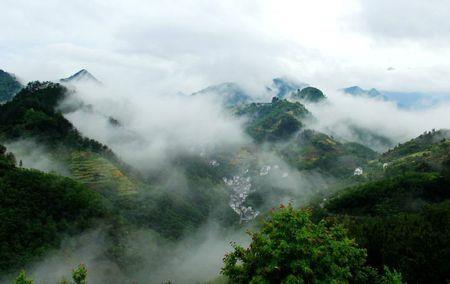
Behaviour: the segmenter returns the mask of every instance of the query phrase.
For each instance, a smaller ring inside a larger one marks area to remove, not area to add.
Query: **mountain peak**
[[[85,69],[81,69],[81,70],[70,76],[66,78],[60,79],[61,82],[66,83],[73,83],[86,82],[90,82],[99,84],[101,82],[97,79],[90,73]]]
[[[194,96],[208,96],[215,97],[222,101],[226,106],[233,106],[240,105],[247,102],[251,101],[251,98],[241,86],[236,83],[232,82],[225,82],[219,84],[210,86],[203,89],[192,94]]]
[[[350,87],[342,89],[343,92],[354,96],[365,96],[374,98],[375,97],[383,97],[383,96],[377,89],[373,88],[369,90],[362,89],[361,87],[357,86],[354,86]]]
[[[283,98],[288,97],[293,93],[297,92],[300,89],[307,87],[308,85],[304,83],[289,79],[285,77],[277,77],[272,80],[272,85],[267,89],[272,90],[276,93],[274,95],[279,98]]]

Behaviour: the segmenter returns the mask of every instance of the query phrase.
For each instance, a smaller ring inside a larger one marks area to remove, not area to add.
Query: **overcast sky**
[[[155,1],[79,0],[64,1],[56,0],[0,0],[0,68],[16,74],[24,80],[52,80],[69,75],[82,68],[87,69],[105,83],[142,83],[157,92],[191,92],[211,84],[227,81],[235,81],[250,87],[260,86],[275,76],[286,76],[323,88],[339,88],[352,85],[390,90],[414,91],[450,91],[450,0],[317,0],[313,1],[293,0],[254,1],[238,0]]]

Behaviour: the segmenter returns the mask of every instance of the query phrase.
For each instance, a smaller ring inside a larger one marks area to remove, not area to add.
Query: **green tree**
[[[84,264],[80,264],[78,267],[73,270],[72,274],[72,278],[75,284],[87,284],[87,269],[85,265]]]
[[[323,220],[316,224],[311,221],[311,213],[306,209],[297,210],[289,205],[276,210],[272,211],[259,232],[249,232],[252,241],[248,249],[233,243],[234,251],[224,256],[224,266],[220,272],[228,277],[232,283],[340,283],[357,282],[366,283],[375,278],[377,272],[365,265],[366,253],[364,249],[358,248],[354,241],[348,238],[342,226],[329,224]]]
[[[25,270],[22,270],[19,274],[17,278],[15,279],[14,284],[33,284],[33,280],[28,278],[27,278]]]

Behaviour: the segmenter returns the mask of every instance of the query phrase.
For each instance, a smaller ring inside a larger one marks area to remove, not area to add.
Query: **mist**
[[[28,168],[35,169],[45,172],[55,172],[61,175],[70,176],[70,173],[66,165],[60,161],[49,151],[43,146],[34,140],[29,139],[27,140],[20,140],[5,144],[6,148],[16,157],[17,164],[24,168]]]
[[[375,98],[365,97],[355,97],[338,91],[330,90],[324,90],[328,101],[317,104],[307,104],[306,106],[312,113],[316,119],[310,122],[308,126],[343,139],[349,141],[359,142],[368,146],[380,152],[384,152],[389,148],[418,136],[425,131],[433,129],[450,128],[450,103],[443,102],[433,107],[410,109],[400,108],[393,102]],[[358,136],[355,129],[359,129],[369,130],[375,136],[380,136],[388,139],[390,143],[380,143],[379,139],[372,137],[367,137],[363,138]]]
[[[181,94],[173,94],[161,95],[149,93],[136,87],[131,87],[125,91],[120,91],[112,87],[99,87],[77,85],[77,92],[60,106],[64,108],[81,101],[87,106],[65,115],[85,136],[95,139],[107,145],[128,163],[142,170],[147,170],[166,165],[173,158],[183,154],[194,154],[198,155],[205,151],[210,151],[237,147],[247,144],[250,140],[244,133],[242,125],[243,121],[233,116],[221,105],[220,101],[205,97],[193,97]],[[112,119],[117,122],[112,124]]]
[[[206,160],[211,167],[222,167],[211,159],[217,153],[231,153],[243,159],[236,162],[233,174],[248,178],[250,189],[243,206],[253,205],[258,217],[267,210],[280,204],[290,202],[298,206],[305,206],[314,197],[329,194],[335,187],[336,179],[314,171],[299,171],[282,160],[270,146],[253,144],[245,132],[245,118],[237,118],[213,96],[189,96],[181,94],[153,94],[144,88],[132,86],[94,86],[80,84],[68,88],[77,88],[58,107],[84,136],[98,140],[112,149],[121,159],[146,174],[164,169],[170,173],[160,186],[179,195],[188,193],[188,179],[183,171],[175,167],[173,163],[178,157],[193,156]],[[258,225],[255,220],[236,226],[224,227],[212,218],[193,231],[185,234],[179,240],[170,240],[147,228],[131,228],[120,240],[124,253],[118,261],[110,255],[111,241],[108,235],[108,225],[100,224],[95,229],[77,236],[65,238],[59,249],[51,251],[40,260],[25,268],[37,283],[55,283],[64,277],[70,278],[71,269],[84,262],[88,268],[88,282],[93,283],[161,283],[167,281],[178,283],[192,283],[203,282],[218,277],[224,254],[231,249],[230,240],[245,245],[250,243],[244,229]],[[363,139],[355,134],[355,127],[366,130],[378,136],[386,137],[393,145],[405,141],[433,128],[449,128],[449,105],[444,104],[422,110],[407,110],[397,107],[394,103],[365,97],[354,97],[338,92],[326,90],[327,102],[306,105],[314,117],[305,127],[326,132],[343,140],[363,143],[381,152],[390,146],[371,139]],[[12,143],[6,146],[23,161],[23,167],[64,173],[65,166],[54,162],[54,157],[32,140]],[[218,187],[232,198],[232,191],[221,183]],[[152,196],[153,192],[142,190],[139,197]],[[250,149],[246,154],[235,154],[244,148]]]
[[[63,240],[59,249],[51,251],[39,261],[26,267],[28,274],[38,283],[57,283],[63,279],[70,279],[72,270],[82,263],[86,265],[88,270],[88,283],[165,283],[169,281],[173,283],[192,283],[205,282],[219,276],[220,269],[223,265],[222,260],[225,253],[232,250],[231,241],[246,246],[250,240],[243,230],[223,230],[218,224],[209,223],[198,229],[196,233],[176,242],[166,240],[153,231],[141,229],[129,231],[124,239],[125,254],[123,260],[134,260],[133,264],[119,264],[110,260],[108,256],[110,245],[108,237],[108,226],[100,224],[95,229],[74,237],[68,237]],[[14,275],[0,279],[0,283],[11,283]]]

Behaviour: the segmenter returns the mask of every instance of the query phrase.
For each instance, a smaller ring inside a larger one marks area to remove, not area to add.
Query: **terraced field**
[[[70,159],[70,170],[74,178],[92,188],[102,190],[104,189],[115,190],[120,194],[132,194],[136,193],[137,187],[136,182],[131,179],[112,163],[99,155],[91,152],[78,151],[72,153]]]

